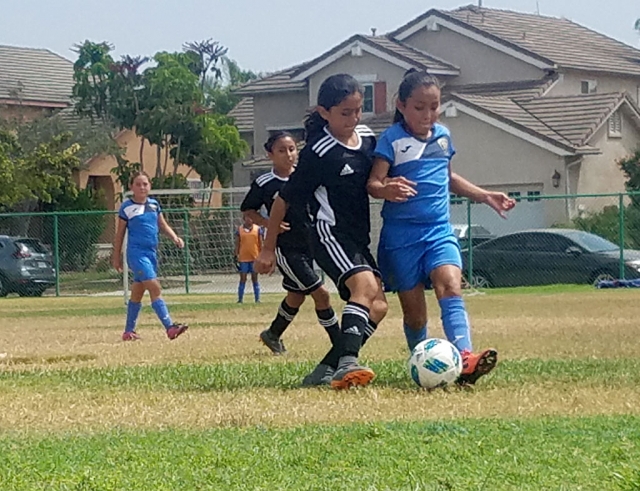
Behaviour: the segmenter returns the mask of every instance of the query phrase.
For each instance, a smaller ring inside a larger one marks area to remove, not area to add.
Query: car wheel
[[[481,272],[477,272],[472,275],[470,283],[471,287],[476,288],[491,288],[491,282],[487,275]]]
[[[616,279],[616,275],[610,272],[603,271],[599,271],[599,272],[594,273],[591,278],[590,283],[595,286],[601,281],[611,281]]]

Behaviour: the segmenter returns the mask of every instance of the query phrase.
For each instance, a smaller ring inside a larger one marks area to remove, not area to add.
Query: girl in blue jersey
[[[298,213],[308,211],[312,219],[311,240],[314,259],[337,286],[341,297],[346,303],[340,324],[341,331],[336,343],[317,368],[332,371],[331,386],[337,390],[366,385],[376,376],[372,369],[358,364],[358,356],[362,345],[373,333],[387,312],[387,304],[382,290],[376,263],[369,250],[370,236],[369,200],[366,185],[371,170],[375,139],[373,132],[367,127],[359,124],[362,114],[363,92],[358,82],[349,74],[335,74],[324,80],[318,91],[317,106],[305,121],[306,144],[299,156],[299,164],[272,205],[265,244],[255,264],[259,273],[271,273],[276,265],[275,251],[277,235],[270,232],[279,230],[288,208]]]
[[[385,200],[382,212],[383,221],[378,250],[378,259],[386,291],[398,292],[403,313],[404,329],[410,350],[427,338],[427,312],[424,288],[432,284],[440,306],[445,336],[460,350],[463,360],[463,370],[458,383],[463,384],[474,384],[478,378],[492,370],[497,362],[497,352],[491,348],[476,354],[472,351],[469,321],[461,293],[461,273],[462,263],[459,245],[450,224],[449,202],[450,192],[488,205],[502,215],[514,206],[515,202],[503,193],[487,191],[474,185],[451,171],[451,159],[455,153],[448,128],[437,123],[440,107],[440,90],[437,80],[425,72],[410,71],[399,86],[396,114],[393,125],[382,134],[376,147],[374,164],[368,184],[369,193],[374,197]]]
[[[151,187],[149,175],[144,172],[133,172],[129,184],[133,196],[122,203],[120,208],[112,261],[114,268],[122,273],[122,248],[125,232],[129,232],[126,255],[128,265],[133,274],[133,281],[130,298],[128,303],[125,330],[122,336],[123,341],[132,341],[140,339],[135,330],[136,323],[145,291],[149,291],[152,307],[165,328],[168,338],[173,340],[187,330],[188,326],[181,324],[174,324],[164,301],[161,297],[161,287],[157,277],[157,249],[159,232],[163,232],[180,248],[184,247],[183,241],[168,224],[161,212],[160,204],[154,199],[148,197]]]

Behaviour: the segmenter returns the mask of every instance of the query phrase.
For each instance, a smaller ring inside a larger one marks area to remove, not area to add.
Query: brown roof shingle
[[[563,147],[578,150],[587,146],[596,129],[625,101],[632,105],[634,104],[623,91],[605,94],[590,94],[570,96],[537,98],[524,101],[517,101],[502,97],[491,97],[466,94],[452,93],[449,97],[471,105],[506,122]]]
[[[525,100],[543,96],[560,77],[556,75],[535,80],[513,81],[507,82],[487,83],[483,83],[463,85],[453,85],[443,87],[443,93],[455,92],[464,94],[506,97],[516,100]]]
[[[0,45],[0,100],[18,100],[46,105],[61,106],[71,104],[72,89],[74,84],[72,62],[46,49],[37,49]]]
[[[431,16],[440,17],[472,30],[517,50],[532,55],[541,60],[547,60],[561,67],[592,71],[640,75],[640,51],[630,46],[566,19],[511,11],[477,7],[471,5],[449,11],[433,9],[389,34],[398,35],[406,29]]]
[[[312,60],[296,66],[248,83],[236,90],[235,93],[248,95],[253,93],[286,91],[303,89],[307,87],[307,80],[293,80],[298,76],[352,43],[359,42],[380,50],[410,66],[433,73],[456,75],[461,71],[458,67],[446,61],[393,39],[383,36],[371,36],[355,35],[320,56]]]
[[[233,118],[236,126],[240,132],[252,132],[254,127],[254,110],[253,97],[244,97],[228,114],[229,117]]]

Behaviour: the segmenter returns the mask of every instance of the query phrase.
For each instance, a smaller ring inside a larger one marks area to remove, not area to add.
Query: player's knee
[[[301,294],[292,292],[288,292],[287,296],[285,300],[286,304],[290,307],[296,309],[300,308],[305,300],[305,296]]]
[[[373,302],[371,307],[370,316],[374,321],[378,323],[387,316],[388,308],[388,304],[385,298],[376,298]]]
[[[321,287],[314,291],[311,295],[315,303],[316,310],[327,310],[330,306],[330,296],[329,291],[325,288]]]
[[[435,293],[438,299],[451,297],[456,296],[461,296],[462,293],[461,288],[461,284],[460,280],[452,279],[440,283],[434,286]]]

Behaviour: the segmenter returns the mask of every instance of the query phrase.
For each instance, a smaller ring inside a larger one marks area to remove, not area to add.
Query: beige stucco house
[[[377,133],[390,125],[397,89],[405,70],[414,67],[436,75],[443,85],[442,122],[451,129],[457,154],[453,162],[454,169],[479,185],[502,190],[522,199],[509,222],[518,226],[545,226],[568,220],[580,212],[616,203],[615,199],[539,200],[538,195],[614,193],[624,191],[624,179],[615,161],[633,152],[640,144],[640,51],[568,20],[524,13],[467,6],[451,11],[432,9],[388,34],[375,36],[355,35],[315,59],[250,83],[237,90],[246,97],[232,113],[244,138],[254,147],[254,157],[235,166],[234,186],[245,186],[269,165],[262,157],[261,145],[273,129],[288,129],[302,135],[302,122],[307,110],[314,105],[319,84],[329,75],[346,71],[361,81],[365,89],[364,119]],[[489,215],[485,218],[502,232],[509,226]],[[465,220],[466,210],[453,208],[454,220]]]
[[[7,120],[29,121],[61,112],[68,118],[73,120],[72,112],[73,62],[48,50],[7,46],[0,46],[0,119]],[[116,209],[118,196],[122,189],[111,170],[117,163],[113,156],[96,155],[83,164],[74,174],[76,184],[83,189],[90,185],[104,194],[109,209]],[[126,129],[119,132],[115,139],[124,150],[124,157],[131,162],[140,162],[140,151],[142,140],[133,131]],[[143,168],[153,175],[157,158],[157,147],[145,141],[142,157]],[[180,166],[178,172],[186,175],[195,192],[202,187],[199,175],[186,166]],[[114,229],[110,227],[101,239],[111,241]],[[220,196],[216,194],[212,203],[214,207],[220,204]],[[216,180],[213,187],[221,187]],[[169,169],[173,165],[169,156]]]

